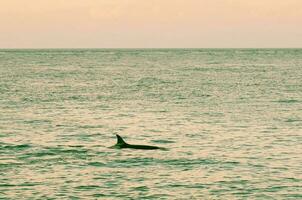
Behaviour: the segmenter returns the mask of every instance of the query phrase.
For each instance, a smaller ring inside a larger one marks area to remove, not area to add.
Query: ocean
[[[23,49],[1,49],[0,54],[0,199],[215,199],[302,199],[302,49]],[[167,151],[157,150],[116,149],[108,148],[116,143],[115,134],[119,134],[130,144],[154,145],[167,148]]]

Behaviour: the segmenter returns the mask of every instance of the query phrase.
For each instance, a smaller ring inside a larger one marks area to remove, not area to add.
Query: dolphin
[[[113,146],[110,148],[115,148],[119,149],[126,148],[136,149],[151,150],[168,150],[165,148],[156,146],[142,145],[135,145],[129,144],[124,141],[122,137],[117,134],[116,135],[117,139],[117,143]]]

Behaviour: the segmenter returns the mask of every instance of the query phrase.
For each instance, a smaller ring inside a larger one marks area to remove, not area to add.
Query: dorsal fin
[[[117,134],[116,133],[117,141],[117,145],[122,145],[127,144],[123,139],[122,137]]]

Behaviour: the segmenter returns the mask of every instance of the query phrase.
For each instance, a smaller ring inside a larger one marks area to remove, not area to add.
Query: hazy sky
[[[124,48],[133,48],[180,47],[188,48],[251,47],[302,47],[302,0],[0,0],[0,48]]]

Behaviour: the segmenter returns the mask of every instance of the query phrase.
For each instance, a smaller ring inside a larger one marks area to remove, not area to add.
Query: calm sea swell
[[[302,50],[298,49],[144,49],[131,50],[108,49],[46,50],[0,50],[0,198],[9,199],[182,199],[302,199],[302,84],[301,80],[302,68]],[[167,147],[169,151],[118,150],[107,148],[116,142],[115,133],[122,135],[128,143],[157,145]]]

